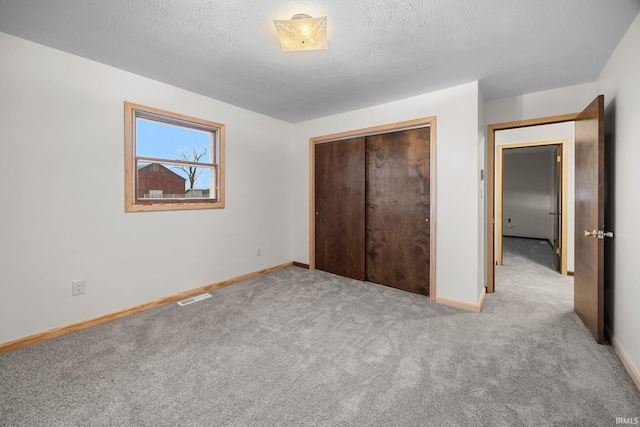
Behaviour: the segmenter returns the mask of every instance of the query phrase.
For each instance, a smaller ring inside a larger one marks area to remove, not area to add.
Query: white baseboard
[[[609,339],[611,343],[612,347],[623,364],[628,373],[638,389],[640,390],[640,374],[634,366],[614,336],[609,328],[605,325],[605,333]]]

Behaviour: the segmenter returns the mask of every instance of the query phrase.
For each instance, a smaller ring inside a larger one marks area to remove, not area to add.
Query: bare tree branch
[[[193,166],[173,166],[173,168],[181,170],[186,173],[189,181],[190,187],[189,189],[193,189],[196,184],[199,183],[199,179],[204,169]],[[184,149],[180,149],[179,154],[179,160],[198,162],[207,153],[207,149],[208,148],[204,147],[200,150],[196,149],[197,148],[192,146],[191,153],[187,154]]]

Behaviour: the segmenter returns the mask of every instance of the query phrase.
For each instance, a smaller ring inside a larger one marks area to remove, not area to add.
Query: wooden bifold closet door
[[[315,145],[315,258],[316,268],[344,276],[389,286],[425,295],[429,295],[430,261],[429,252],[430,222],[430,128],[421,128],[319,144]]]

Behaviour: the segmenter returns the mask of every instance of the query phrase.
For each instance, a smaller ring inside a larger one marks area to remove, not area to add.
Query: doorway
[[[613,233],[606,230],[604,203],[605,199],[604,124],[604,95],[598,95],[582,112],[567,115],[492,125],[488,126],[487,163],[487,207],[488,211],[487,226],[487,260],[488,264],[487,281],[487,292],[495,292],[495,244],[494,167],[495,135],[497,130],[522,128],[544,124],[560,123],[570,121],[574,123],[575,165],[575,222],[574,233],[575,251],[574,310],[599,344],[604,342],[604,237],[613,238]]]
[[[493,293],[495,290],[495,258],[496,252],[495,225],[496,203],[495,190],[495,156],[496,151],[495,144],[496,132],[504,130],[527,128],[535,126],[561,123],[572,122],[578,117],[578,113],[554,116],[535,119],[511,122],[489,125],[487,132],[487,152],[486,189],[487,226],[486,251],[487,280],[486,287],[488,293]]]
[[[555,255],[554,268],[564,275],[568,274],[567,267],[568,249],[571,245],[567,231],[572,223],[568,214],[569,150],[568,139],[533,142],[511,144],[502,144],[498,141],[497,149],[496,190],[495,265],[503,265],[503,236],[537,239],[543,243],[548,241]]]

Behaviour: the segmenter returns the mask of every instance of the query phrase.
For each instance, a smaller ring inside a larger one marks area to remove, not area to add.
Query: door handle
[[[585,237],[589,237],[590,236],[594,238],[597,238],[598,231],[594,229],[595,230],[589,231],[585,230],[584,233]]]
[[[585,233],[585,237],[591,237],[600,239],[604,239],[604,237],[606,237],[610,238],[614,237],[614,233],[612,232],[606,232],[599,230],[595,230],[590,231],[585,230],[584,233]]]

